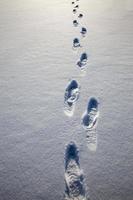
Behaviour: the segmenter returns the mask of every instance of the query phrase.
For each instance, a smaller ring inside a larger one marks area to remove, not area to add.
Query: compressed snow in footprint
[[[80,57],[80,59],[77,63],[77,65],[81,70],[85,70],[86,65],[88,60],[88,56],[87,53],[82,53]]]
[[[96,127],[97,122],[99,114],[98,107],[98,102],[95,98],[91,98],[89,101],[87,109],[83,115],[82,120],[82,124],[84,129],[86,130],[90,130],[94,128],[95,127]]]
[[[81,32],[79,33],[81,33],[84,38],[87,32],[87,29],[84,27],[82,27]]]
[[[73,41],[73,48],[77,48],[80,47],[80,42],[78,38],[74,38]]]
[[[64,112],[66,115],[71,117],[72,116],[73,116],[75,108],[75,105],[78,99],[79,99],[80,89],[80,88],[76,80],[71,80],[68,84],[65,91],[64,100]]]
[[[65,183],[66,187],[65,192],[65,200],[87,200],[85,191],[84,182],[84,178],[82,170],[80,168],[78,152],[77,148],[75,144],[76,143],[71,142],[67,147],[66,149],[65,158]]]
[[[78,21],[77,20],[73,20],[73,24],[76,28],[78,25]]]
[[[97,134],[96,129],[92,129],[94,130],[87,131],[86,138],[87,146],[89,150],[95,152],[97,148]]]

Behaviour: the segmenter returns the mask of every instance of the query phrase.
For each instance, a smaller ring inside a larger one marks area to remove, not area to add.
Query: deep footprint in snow
[[[73,8],[79,8],[79,5],[77,5]]]
[[[82,118],[82,124],[84,129],[87,130],[91,130],[95,127],[96,127],[99,114],[98,108],[98,104],[99,104],[97,100],[93,97],[89,100],[87,109],[84,114]]]
[[[81,32],[80,32],[83,37],[85,37],[87,32],[87,29],[84,27],[82,27],[81,30]]]
[[[71,80],[68,84],[65,91],[64,100],[64,112],[66,115],[70,117],[73,116],[75,108],[76,103],[79,98],[80,92],[80,88],[77,81],[75,80]]]
[[[84,70],[86,66],[88,60],[88,56],[87,53],[83,52],[85,53],[82,53],[78,62],[77,61],[77,66],[82,70]]]
[[[77,48],[81,46],[80,43],[79,39],[78,38],[74,38],[73,41],[73,48]]]
[[[76,3],[74,2],[73,0],[72,4]]]
[[[85,191],[84,180],[83,172],[80,167],[79,160],[78,150],[76,144],[74,142],[70,142],[67,147],[66,149],[65,156],[65,187],[66,185],[65,192],[65,200],[87,200]]]
[[[73,9],[73,10],[74,15],[77,11],[76,9]]]
[[[96,98],[93,97],[89,100],[88,105],[88,106],[81,119],[81,123],[83,127],[87,133],[86,137],[87,141],[87,145],[90,150],[95,151],[96,151],[97,145],[97,139],[96,128],[99,116],[98,104],[99,104]]]
[[[77,27],[79,23],[78,22],[77,20],[73,20],[73,24],[76,28]]]
[[[78,16],[78,18],[82,18],[83,16],[83,14],[81,12]]]

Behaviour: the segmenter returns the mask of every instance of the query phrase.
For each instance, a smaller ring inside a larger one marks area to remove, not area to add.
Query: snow
[[[133,96],[133,62],[132,53],[133,51],[132,40],[133,25],[132,27],[133,13],[131,8],[127,3],[125,8],[122,1],[118,1],[117,5],[113,4],[111,0],[107,3],[103,0],[98,1],[94,0],[80,0],[80,10],[83,14],[83,18],[79,19],[82,26],[87,27],[87,35],[82,41],[82,48],[77,52],[73,52],[72,45],[73,38],[80,36],[80,31],[78,27],[73,27],[73,23],[74,17],[72,11],[72,6],[71,1],[56,0],[52,1],[40,0],[14,0],[12,1],[6,0],[0,2],[0,42],[1,46],[0,51],[0,162],[0,200],[62,200],[65,188],[64,181],[64,158],[65,146],[71,141],[75,141],[79,149],[80,165],[84,172],[85,180],[91,200],[132,200],[133,194],[133,129],[133,106],[132,102]],[[99,107],[100,117],[97,127],[98,145],[95,153],[88,150],[86,142],[86,134],[81,125],[81,117],[87,105],[88,100],[92,96],[97,98],[100,103]],[[64,115],[64,94],[67,83],[71,79],[76,79],[79,83],[81,87],[81,91],[80,98],[76,105],[74,116],[71,119]],[[85,51],[89,56],[88,66],[86,76],[82,76],[76,65],[80,54]]]

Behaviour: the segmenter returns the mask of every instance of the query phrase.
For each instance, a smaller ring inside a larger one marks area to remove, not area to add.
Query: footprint
[[[73,20],[73,24],[76,28],[78,25],[78,21],[77,20]]]
[[[87,200],[85,190],[84,181],[84,177],[83,172],[80,168],[79,159],[78,150],[76,144],[74,142],[70,142],[67,147],[66,149],[65,156],[65,187],[66,185],[65,192],[65,200],[71,200],[69,199],[78,200]]]
[[[84,27],[82,27],[81,32],[80,32],[84,38],[85,34],[86,36],[87,31],[88,30]]]
[[[97,100],[93,97],[89,100],[87,110],[86,109],[85,113],[82,118],[82,124],[84,129],[87,130],[91,130],[96,126],[99,114],[98,108],[98,104],[99,104]]]
[[[78,18],[82,18],[83,16],[83,14],[79,14],[78,17]]]
[[[80,60],[77,62],[78,68],[79,66],[81,70],[84,70],[87,63],[88,57],[87,53],[82,53],[80,57]]]
[[[74,38],[73,41],[73,48],[77,48],[80,47],[80,42],[78,38]]]
[[[96,151],[97,145],[97,139],[96,128],[99,116],[98,105],[99,104],[97,100],[93,97],[89,100],[87,109],[84,113],[81,119],[81,123],[83,127],[87,133],[86,137],[87,143],[88,148],[92,151]]]
[[[77,5],[73,8],[79,8],[79,5]]]
[[[74,2],[73,0],[72,4],[76,3]]]
[[[80,92],[80,88],[76,80],[71,80],[68,84],[65,91],[64,100],[64,113],[68,116],[70,117],[73,116],[75,108],[75,105],[77,101],[79,98]]]
[[[77,11],[76,9],[73,9],[73,10],[74,15]]]
[[[86,141],[88,149],[93,152],[96,152],[97,148],[97,134],[96,129],[94,129],[90,131],[87,131],[86,137]]]
[[[81,63],[84,65],[86,65],[88,58],[88,57],[87,53],[82,53],[80,59]]]

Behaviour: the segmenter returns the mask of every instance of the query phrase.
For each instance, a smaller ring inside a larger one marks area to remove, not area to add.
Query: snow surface
[[[87,35],[82,41],[82,47],[78,53],[72,51],[72,44],[73,38],[80,36],[80,29],[73,26],[74,17],[72,11],[72,5],[70,0],[11,0],[0,1],[0,200],[62,200],[65,187],[64,182],[64,157],[65,145],[71,141],[75,141],[80,151],[80,166],[84,170],[86,186],[87,185],[91,200],[133,200],[133,59],[132,55],[133,49],[133,25],[132,27],[133,16],[132,1],[94,0],[80,0],[80,10],[84,15],[82,19],[79,19],[81,24],[87,28]],[[86,143],[86,136],[81,124],[81,117],[91,96],[96,97],[100,103],[99,107],[100,117],[97,128],[98,142],[97,152],[93,153],[88,150]],[[64,115],[63,109],[64,94],[67,83],[71,78],[75,79],[81,84],[81,91],[80,98],[76,105],[74,117],[70,119]],[[89,61],[86,76],[80,76],[80,72],[76,65],[79,55],[82,51],[86,51],[89,56]]]

